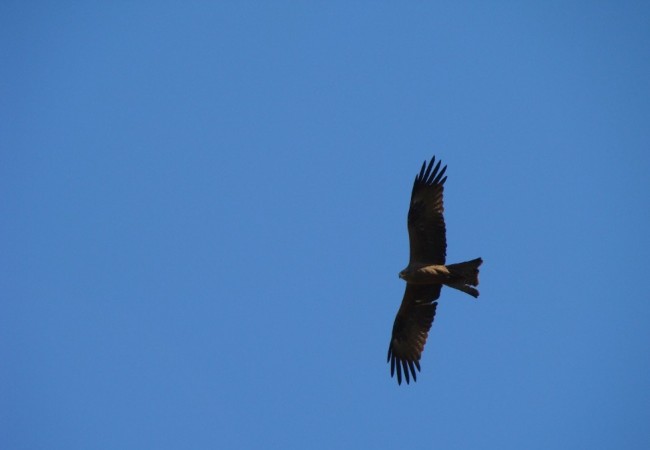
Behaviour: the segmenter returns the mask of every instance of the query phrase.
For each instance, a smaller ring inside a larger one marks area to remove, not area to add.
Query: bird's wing
[[[425,160],[419,173],[415,178],[408,215],[408,225],[410,248],[410,263],[444,264],[446,257],[446,231],[443,213],[443,186],[447,178],[444,174],[447,168],[445,165],[440,171],[441,161],[434,166],[435,158],[433,156],[428,165]]]
[[[391,364],[391,378],[397,371],[397,380],[400,385],[403,373],[408,385],[411,376],[416,382],[416,370],[421,371],[419,362],[436,312],[437,303],[442,285],[438,284],[432,285],[417,285],[407,283],[402,303],[399,309],[394,322],[391,340],[388,351],[388,360]]]

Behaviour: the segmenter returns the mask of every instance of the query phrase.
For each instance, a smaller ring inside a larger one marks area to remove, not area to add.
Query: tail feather
[[[462,291],[476,298],[479,296],[479,291],[471,286],[477,286],[479,283],[479,268],[483,261],[480,257],[476,259],[456,264],[452,264],[446,266],[450,273],[450,281],[445,284],[451,287]]]

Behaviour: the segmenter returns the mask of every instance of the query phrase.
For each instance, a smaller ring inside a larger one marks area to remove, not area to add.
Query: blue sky
[[[0,447],[8,449],[348,448],[475,449],[646,449],[650,447],[650,298],[647,287],[650,172],[650,6],[644,2],[167,2],[8,2],[0,5],[0,191]],[[396,275],[408,262],[406,216],[412,180],[423,160],[435,155],[449,165],[445,196],[449,262],[483,257],[479,300],[444,289],[416,384],[397,386],[385,361],[392,323],[405,287]]]

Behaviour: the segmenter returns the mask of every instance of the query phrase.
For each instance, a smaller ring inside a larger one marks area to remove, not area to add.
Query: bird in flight
[[[392,378],[397,372],[397,381],[401,386],[402,376],[409,384],[411,376],[416,381],[416,369],[420,372],[420,359],[436,312],[437,302],[443,285],[457,289],[477,298],[480,292],[475,288],[479,283],[479,266],[483,263],[481,258],[456,264],[445,265],[446,259],[446,231],[443,213],[443,195],[446,165],[440,170],[441,160],[434,167],[435,157],[432,157],[428,165],[426,159],[414,181],[408,215],[408,225],[410,248],[409,265],[399,273],[399,277],[406,281],[405,293],[394,322],[387,360],[390,364]]]

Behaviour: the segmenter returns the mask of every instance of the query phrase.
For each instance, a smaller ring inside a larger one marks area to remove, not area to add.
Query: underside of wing
[[[432,157],[428,165],[424,160],[421,170],[415,179],[413,187],[408,215],[408,224],[410,248],[410,262],[433,264],[444,264],[446,257],[446,232],[444,218],[443,196],[444,184],[447,178],[444,174],[447,168],[445,165],[441,170],[441,160],[434,167],[435,157]]]
[[[391,365],[391,378],[397,371],[397,382],[401,385],[403,375],[408,385],[411,376],[416,382],[416,370],[420,371],[420,359],[431,327],[435,316],[437,303],[442,285],[438,284],[432,285],[421,285],[407,284],[403,300],[394,322],[391,340],[388,351],[388,361]]]

